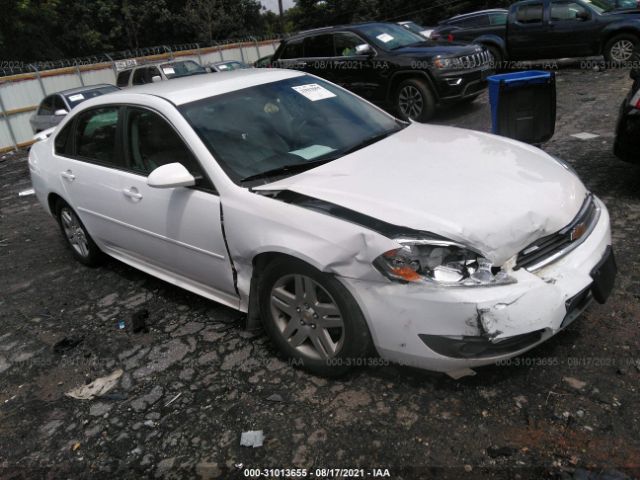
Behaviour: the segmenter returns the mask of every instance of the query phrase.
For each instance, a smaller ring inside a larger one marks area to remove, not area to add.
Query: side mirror
[[[370,45],[365,43],[366,44],[361,44],[356,46],[355,49],[357,55],[371,55],[373,54],[373,50],[371,46]]]
[[[154,83],[161,82],[162,80],[161,76],[157,75],[153,75],[151,79],[152,83]]]
[[[174,188],[179,187],[194,186],[196,182],[195,178],[189,172],[182,164],[176,162],[158,167],[150,173],[147,179],[147,185],[154,188]]]
[[[56,116],[66,116],[68,113],[69,112],[65,109],[59,109],[54,112],[55,117]]]

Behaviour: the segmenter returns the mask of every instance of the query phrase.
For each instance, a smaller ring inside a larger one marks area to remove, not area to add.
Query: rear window
[[[115,91],[120,90],[114,86],[103,86],[105,87],[96,88],[70,94],[66,95],[65,96],[70,108],[74,108],[74,107],[88,99],[96,97]]]
[[[124,87],[128,86],[129,79],[131,75],[131,70],[126,70],[121,72],[120,72],[117,77],[117,83],[116,83],[118,87]]]
[[[489,15],[489,17],[491,25],[506,25],[507,21],[507,14],[506,12],[504,13],[493,13]]]
[[[542,4],[531,4],[520,6],[517,11],[516,18],[517,22],[526,24],[535,23],[541,23],[543,19],[543,8]]]

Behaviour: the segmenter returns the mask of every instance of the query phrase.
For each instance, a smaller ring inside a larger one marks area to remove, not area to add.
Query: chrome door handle
[[[125,189],[123,190],[123,194],[128,197],[137,200],[141,200],[143,197],[143,195],[139,193],[135,187],[130,188],[132,189]]]
[[[68,171],[61,172],[61,177],[62,177],[70,181],[71,181],[75,180],[76,176],[72,174],[71,170],[66,170]]]

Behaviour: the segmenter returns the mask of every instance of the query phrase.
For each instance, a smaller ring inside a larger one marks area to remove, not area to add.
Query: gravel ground
[[[599,72],[564,69],[558,73],[558,121],[555,137],[542,147],[572,163],[588,186],[607,203],[612,216],[614,244],[620,271],[614,293],[606,305],[594,305],[565,331],[508,366],[478,368],[476,376],[454,380],[444,375],[390,365],[360,370],[338,381],[315,377],[286,364],[262,334],[241,329],[241,314],[155,279],[113,260],[94,270],[74,263],[55,225],[32,196],[18,197],[18,191],[30,187],[25,155],[16,155],[0,160],[0,478],[242,478],[244,468],[309,468],[315,474],[315,468],[364,467],[364,477],[377,473],[372,468],[389,469],[391,478],[532,478],[619,479],[640,477],[640,403],[638,393],[640,373],[640,252],[635,234],[640,230],[640,168],[619,162],[610,152],[617,109],[630,84],[626,71]],[[488,101],[485,94],[472,104],[440,113],[437,123],[489,130]],[[120,369],[124,372],[116,387],[99,400],[79,400],[65,396],[65,392]],[[265,440],[261,448],[240,447],[240,434],[248,430],[264,430]],[[142,308],[149,312],[149,332],[132,333],[131,316]],[[587,142],[569,136],[586,130],[600,136]],[[65,349],[53,347],[64,338],[71,340]]]

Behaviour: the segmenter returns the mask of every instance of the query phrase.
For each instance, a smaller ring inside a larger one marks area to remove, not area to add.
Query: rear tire
[[[269,263],[261,274],[258,289],[261,317],[266,331],[281,352],[296,365],[318,375],[333,377],[345,374],[355,366],[366,363],[361,359],[373,351],[372,343],[368,327],[359,307],[347,289],[336,279],[297,259],[281,257]]]
[[[430,88],[426,82],[420,79],[409,79],[404,81],[398,86],[395,96],[395,105],[398,116],[405,120],[410,119],[419,122],[425,122],[432,118],[435,113],[436,107],[434,96]]]
[[[634,34],[621,34],[613,37],[607,42],[604,48],[604,55],[606,62],[610,65],[619,65],[629,61],[633,58],[634,51],[640,43],[640,40]]]
[[[75,259],[86,266],[93,267],[100,265],[105,257],[93,240],[75,212],[66,202],[59,200],[55,208],[56,215],[61,231],[66,243]]]

